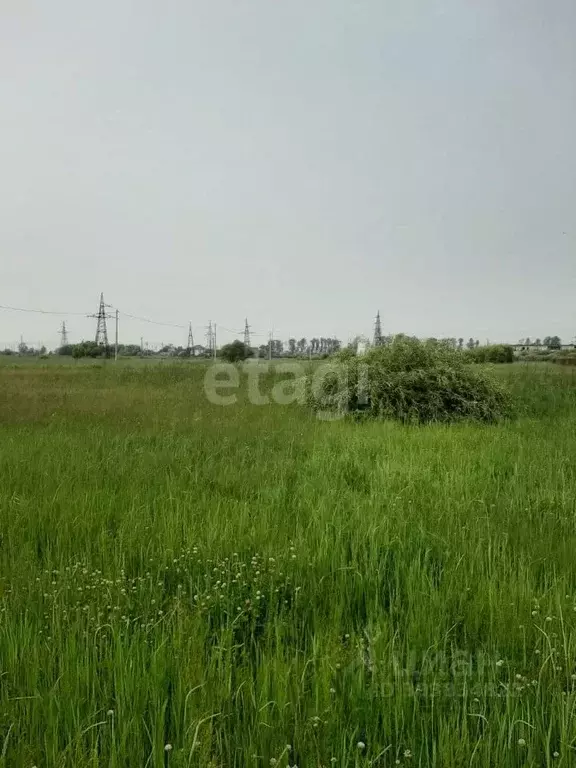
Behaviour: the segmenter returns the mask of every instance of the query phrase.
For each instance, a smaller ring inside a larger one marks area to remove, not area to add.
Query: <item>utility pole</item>
[[[244,344],[246,347],[250,347],[250,326],[249,326],[247,318],[245,319],[244,340]]]
[[[213,336],[213,356],[214,360],[216,360],[217,354],[217,344],[216,327],[216,323],[214,323]]]
[[[115,362],[119,361],[118,360],[119,336],[119,311],[117,308],[115,311]]]
[[[382,345],[382,335],[380,314],[378,310],[375,322],[373,344],[376,347]]]
[[[210,321],[208,326],[206,335],[207,339],[207,346],[210,357],[213,353],[213,340],[212,325],[211,321]]]
[[[144,355],[144,341],[142,336],[140,342],[141,352],[141,356],[143,359]]]
[[[271,362],[272,358],[272,347],[273,335],[273,331],[271,331],[269,335],[269,353],[268,358]]]

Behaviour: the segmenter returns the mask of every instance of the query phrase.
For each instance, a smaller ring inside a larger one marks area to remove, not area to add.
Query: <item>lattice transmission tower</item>
[[[382,345],[383,342],[382,337],[381,320],[379,310],[375,320],[374,332],[373,343],[374,347]]]
[[[111,315],[107,314],[106,310],[106,306],[104,300],[103,292],[101,295],[98,313],[94,315],[89,315],[89,317],[97,318],[97,326],[95,340],[96,344],[104,347],[108,350],[108,337],[106,320],[111,318]]]
[[[214,352],[214,333],[212,328],[212,324],[210,321],[207,330],[206,334],[207,344],[207,348],[211,356]]]
[[[246,347],[250,347],[250,327],[247,319],[245,319],[244,338],[244,343]]]
[[[67,330],[65,321],[63,321],[62,324],[60,332],[61,342],[60,347],[62,348],[68,345],[69,341],[68,340],[68,332]]]
[[[192,324],[190,321],[189,326],[189,328],[187,346],[187,350],[190,356],[193,354],[194,346],[193,331]]]

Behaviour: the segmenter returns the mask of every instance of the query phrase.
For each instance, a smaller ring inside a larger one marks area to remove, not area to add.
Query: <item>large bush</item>
[[[320,367],[307,378],[307,397],[309,405],[317,412],[361,414],[371,418],[391,418],[414,423],[458,421],[468,419],[491,423],[512,413],[512,399],[506,388],[487,371],[467,364],[462,353],[439,343],[425,342],[401,336],[396,338],[389,344],[369,350],[366,354],[358,357],[337,357],[332,365]]]

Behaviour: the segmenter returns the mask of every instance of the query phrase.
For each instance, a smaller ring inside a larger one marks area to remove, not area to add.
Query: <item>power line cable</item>
[[[145,318],[138,316],[133,315],[123,311],[119,312],[124,316],[136,320],[150,324],[167,327],[177,328],[182,329],[187,329],[189,326],[183,325],[156,321]]]
[[[61,312],[44,310],[15,307],[3,305],[0,305],[1,310],[24,312],[40,314],[67,316],[85,316],[85,312]]]

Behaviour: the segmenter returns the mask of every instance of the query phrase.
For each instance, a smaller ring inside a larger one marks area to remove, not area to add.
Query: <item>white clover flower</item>
[[[168,752],[172,751],[172,745],[168,743],[168,744],[165,745],[164,749],[167,753]]]
[[[522,747],[526,746],[526,742],[525,739],[521,738],[519,739],[518,740],[518,745]]]
[[[357,748],[362,751],[363,750],[365,749],[365,743],[361,741],[359,741],[357,745]]]

